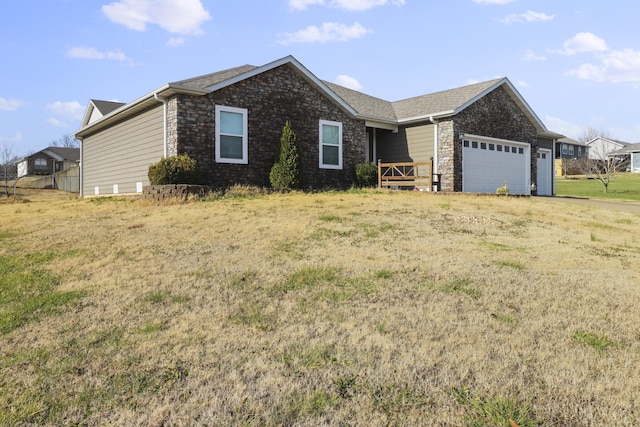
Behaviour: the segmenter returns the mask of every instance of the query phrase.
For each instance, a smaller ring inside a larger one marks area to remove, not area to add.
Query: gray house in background
[[[283,126],[289,119],[297,136],[303,168],[303,181],[308,188],[347,187],[353,184],[355,166],[364,161],[403,162],[434,161],[434,173],[441,176],[441,190],[494,193],[507,180],[512,193],[552,195],[554,186],[553,157],[555,140],[563,136],[548,130],[507,78],[503,78],[395,102],[383,100],[318,79],[293,57],[289,56],[259,67],[247,65],[165,85],[127,104],[90,101],[80,129],[75,135],[81,142],[81,195],[139,194],[148,182],[147,167],[166,156],[187,154],[196,160],[203,171],[203,184],[224,187],[236,184],[269,186],[269,172],[275,161]]]
[[[616,156],[620,156],[625,158],[628,165],[628,171],[636,173],[640,173],[640,143],[636,143],[634,144],[630,144],[618,150],[609,153],[610,157]]]
[[[30,175],[49,175],[78,166],[80,159],[80,148],[58,147],[49,147],[16,161],[18,177],[22,177]]]

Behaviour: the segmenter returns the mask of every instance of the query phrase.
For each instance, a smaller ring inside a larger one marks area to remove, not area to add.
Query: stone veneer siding
[[[304,188],[344,188],[353,184],[355,165],[364,160],[366,136],[364,123],[345,112],[310,83],[292,66],[286,64],[211,93],[205,96],[176,95],[168,101],[168,155],[187,154],[196,159],[205,177],[202,184],[217,187],[226,187],[236,184],[243,184],[270,187],[269,173],[276,159],[284,123],[289,120],[296,135],[301,158]],[[216,163],[215,158],[215,105],[248,109],[248,164]],[[343,169],[319,169],[319,119],[341,122],[343,127]]]
[[[535,127],[503,88],[499,87],[474,103],[451,119],[440,121],[438,127],[438,137],[439,171],[442,175],[442,182],[441,187],[443,191],[462,191],[462,142],[459,138],[460,134],[472,134],[489,137],[528,143],[533,146],[537,141],[537,132]],[[531,182],[536,185],[537,167],[535,151],[532,147],[530,160],[531,168]]]

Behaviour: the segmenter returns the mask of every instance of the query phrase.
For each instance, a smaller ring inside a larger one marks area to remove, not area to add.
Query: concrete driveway
[[[600,200],[584,198],[561,196],[556,196],[552,197],[541,197],[548,201],[556,203],[573,204],[575,205],[590,206],[610,210],[616,210],[640,215],[640,203],[623,202],[604,200]]]

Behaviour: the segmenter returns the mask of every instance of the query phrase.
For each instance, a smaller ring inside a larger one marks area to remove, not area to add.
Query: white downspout
[[[433,116],[429,116],[429,120],[434,126],[434,145],[433,168],[433,174],[437,176],[439,170],[438,165],[438,147],[439,143],[438,138],[438,122]],[[440,181],[437,185],[441,185]],[[437,192],[437,186],[435,190]]]
[[[167,120],[168,101],[156,93],[154,93],[154,97],[157,101],[162,102],[163,106],[163,157],[166,158],[168,152],[167,129],[167,124],[168,118]]]
[[[80,142],[80,152],[79,171],[79,198],[83,198],[84,194],[83,189],[83,138],[77,138]]]

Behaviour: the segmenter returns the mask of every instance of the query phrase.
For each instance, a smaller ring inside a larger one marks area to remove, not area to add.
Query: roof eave
[[[542,132],[538,132],[538,137],[553,139],[559,139],[564,138],[567,136],[562,134],[547,130]]]
[[[428,121],[437,120],[453,116],[458,113],[453,110],[447,110],[449,111],[444,111],[427,114],[407,118],[398,120],[398,124],[405,125],[411,124]]]

